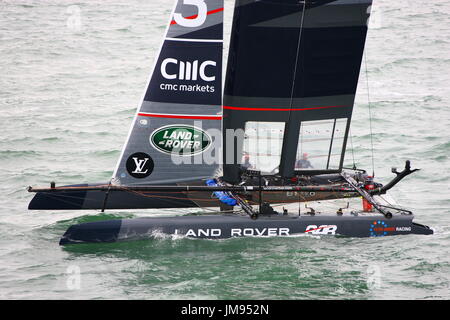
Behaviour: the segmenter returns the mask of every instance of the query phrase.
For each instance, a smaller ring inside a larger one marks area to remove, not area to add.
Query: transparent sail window
[[[248,169],[261,171],[261,173],[268,174],[274,174],[278,173],[279,169],[285,126],[285,122],[246,122],[241,166]]]
[[[342,119],[336,119],[333,138],[331,142],[332,143],[327,169],[332,170],[339,169],[341,164],[341,156],[344,151],[345,136],[347,125],[347,119],[346,118]]]
[[[305,121],[301,123],[299,141],[297,149],[297,155],[295,165],[295,170],[335,170],[340,168],[340,163],[343,147],[347,123],[347,118],[341,119],[334,119],[314,121]]]

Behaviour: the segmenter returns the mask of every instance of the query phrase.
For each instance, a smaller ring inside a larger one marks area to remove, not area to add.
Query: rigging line
[[[104,212],[106,207],[109,194],[112,182],[112,177],[109,182],[107,191],[106,191],[102,207],[101,211],[102,213]]]
[[[84,199],[92,201],[96,201],[97,199],[98,198],[83,196],[73,196],[61,194],[56,194],[56,196],[54,192],[39,191],[44,195],[46,195],[49,197],[57,198],[62,201],[61,197],[62,198],[70,198],[76,200],[82,200]],[[71,203],[74,204],[75,202]]]
[[[124,187],[120,189],[125,192],[133,193],[143,197],[161,199],[159,200],[170,199],[183,200],[206,201],[220,201],[217,199],[205,199],[201,198],[197,199],[197,198],[180,197],[161,195],[156,192],[152,192],[157,194],[152,195],[148,195],[147,193],[152,193],[151,191],[149,192],[143,192],[131,190],[125,187]],[[58,194],[56,197],[61,201],[65,201],[60,198],[70,198],[78,200],[81,199],[87,199],[93,201],[97,200],[97,198],[90,197],[70,196],[71,195]],[[54,196],[54,192],[46,192],[42,191],[42,194],[46,194],[50,196]],[[184,194],[183,192],[166,192],[169,193],[175,193]],[[66,203],[77,204],[74,202],[68,202]]]
[[[374,155],[373,133],[372,126],[372,118],[371,107],[370,96],[368,71],[367,62],[367,51],[368,50],[364,49],[363,53],[365,69],[366,82],[367,94],[368,103],[369,117],[369,123],[370,137],[371,145],[372,175],[374,178],[375,174]],[[369,15],[369,19],[366,20],[366,27],[368,32],[369,21],[370,17],[369,10],[371,7],[367,7],[366,11]],[[361,15],[361,20],[364,21],[364,15],[362,11],[363,10],[360,11]],[[359,0],[358,1],[361,6],[361,1]]]
[[[306,8],[306,4],[307,0],[303,0],[303,7],[302,12],[301,21],[298,39],[297,47],[295,64],[292,84],[290,102],[290,109],[292,109],[293,103],[293,98],[295,87],[295,82],[298,66],[299,57],[301,40],[303,27]],[[293,110],[289,111],[289,122],[290,120],[292,112],[292,111]]]
[[[127,192],[133,193],[139,195],[143,197],[150,198],[162,199],[162,200],[167,199],[186,200],[199,201],[216,202],[220,200],[216,199],[212,199],[194,198],[184,197],[164,196],[153,195],[149,195],[136,191],[131,190],[127,190]]]
[[[282,146],[282,153],[286,151],[284,149],[285,147],[285,142],[284,140],[289,140],[287,139],[286,139],[289,135],[292,111],[293,103],[293,99],[295,88],[295,82],[298,66],[299,57],[301,40],[304,20],[306,8],[306,1],[308,0],[303,0],[303,6],[301,18],[301,22],[299,32],[297,47],[295,62],[294,72],[293,75],[291,91],[290,99],[290,103],[288,119],[285,129],[284,136]]]
[[[350,131],[349,135],[350,133],[350,139],[351,145],[352,155],[353,165],[353,169],[356,170],[357,166],[356,168],[355,157],[354,152],[353,139],[351,129],[351,124],[349,129]]]
[[[370,136],[371,146],[372,169],[372,175],[374,178],[375,174],[374,155],[374,147],[373,138],[372,121],[371,104],[370,100],[369,87],[369,83],[367,65],[367,57],[366,53],[364,53],[365,67],[366,78],[367,96],[368,101],[369,119]]]

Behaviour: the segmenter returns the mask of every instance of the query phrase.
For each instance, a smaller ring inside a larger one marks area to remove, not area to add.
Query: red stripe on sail
[[[161,118],[166,118],[185,119],[191,119],[210,120],[221,120],[223,116],[218,116],[198,115],[183,115],[163,114],[162,114],[142,113],[138,113],[138,116],[152,117]]]
[[[237,110],[241,110],[260,111],[300,111],[311,110],[324,109],[333,108],[346,107],[344,106],[325,106],[319,107],[299,108],[255,108],[241,107],[223,106],[224,109]]]
[[[217,8],[219,9],[212,10],[207,12],[207,16],[208,15],[220,12],[224,10],[224,8]],[[194,19],[198,17],[197,13],[196,15],[191,16],[184,18],[187,19]],[[171,22],[171,26],[172,25],[176,24],[175,20],[172,20]]]

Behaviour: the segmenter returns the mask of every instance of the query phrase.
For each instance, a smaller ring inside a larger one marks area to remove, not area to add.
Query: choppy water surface
[[[170,0],[136,1],[0,1],[0,169],[0,298],[7,299],[111,299],[115,298],[134,299],[237,299],[241,298],[276,299],[450,299],[450,173],[449,166],[450,88],[450,0],[437,0],[432,2],[375,0],[372,23],[367,42],[367,65],[371,103],[376,175],[384,183],[391,177],[390,166],[402,167],[406,158],[422,170],[409,177],[390,193],[400,202],[415,211],[417,221],[434,227],[437,233],[432,236],[412,236],[360,239],[346,238],[310,238],[235,239],[216,241],[164,238],[128,243],[74,246],[65,248],[58,246],[59,238],[69,225],[80,222],[141,215],[149,212],[120,211],[101,214],[97,212],[29,212],[26,207],[32,196],[25,191],[27,185],[45,185],[54,180],[59,184],[106,181],[110,178],[159,46],[172,5]],[[368,117],[367,82],[363,73],[360,81],[352,128],[354,157],[359,166],[371,169],[370,135]],[[352,152],[347,152],[347,166],[352,164]],[[78,272],[81,276],[79,282],[72,276]],[[232,7],[231,1],[226,0],[226,10]],[[230,22],[231,9],[225,17]]]

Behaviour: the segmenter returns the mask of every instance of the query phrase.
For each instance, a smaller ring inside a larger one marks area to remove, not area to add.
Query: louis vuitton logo
[[[136,152],[129,156],[126,162],[126,168],[129,175],[135,178],[140,179],[148,177],[153,171],[154,167],[154,163],[152,158],[148,154],[141,152]]]
[[[145,174],[149,171],[148,170],[147,168],[144,172],[145,165],[149,159],[150,158],[139,159],[138,157],[134,157],[131,159],[133,159],[136,166],[135,170],[133,171],[132,172],[132,173],[137,174]]]

